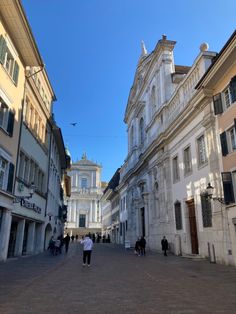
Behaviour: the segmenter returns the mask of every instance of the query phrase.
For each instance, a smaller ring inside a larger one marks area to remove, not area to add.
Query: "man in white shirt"
[[[93,242],[87,234],[85,237],[85,238],[80,241],[81,244],[83,244],[83,266],[85,266],[86,265],[86,261],[87,261],[87,266],[90,267],[91,255],[93,246]]]

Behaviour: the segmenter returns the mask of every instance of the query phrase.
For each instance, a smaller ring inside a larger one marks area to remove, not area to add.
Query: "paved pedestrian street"
[[[171,255],[166,258],[160,254],[148,252],[146,257],[139,257],[133,254],[133,250],[126,250],[122,247],[111,244],[95,244],[90,268],[82,266],[82,247],[76,243],[71,246],[67,255],[64,253],[58,256],[51,256],[48,252],[32,257],[25,257],[0,263],[0,313],[48,313],[77,313],[81,314],[104,313],[168,313],[172,314],[213,313],[236,313],[236,299],[235,295],[236,281],[236,268],[212,264],[207,261],[188,259]]]

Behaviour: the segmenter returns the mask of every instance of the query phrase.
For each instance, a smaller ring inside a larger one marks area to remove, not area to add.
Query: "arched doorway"
[[[48,223],[45,229],[45,233],[44,244],[44,249],[47,250],[49,242],[53,234],[52,233],[52,228],[50,223]]]

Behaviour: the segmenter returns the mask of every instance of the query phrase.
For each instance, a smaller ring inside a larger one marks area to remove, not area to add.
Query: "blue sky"
[[[102,180],[106,181],[110,180],[116,169],[122,165],[127,155],[127,141],[126,126],[123,121],[128,97],[133,80],[136,67],[141,51],[141,41],[144,40],[148,52],[152,51],[162,34],[166,34],[168,39],[177,41],[174,53],[175,63],[179,65],[191,65],[199,52],[199,47],[202,42],[208,42],[210,50],[218,52],[229,38],[235,28],[235,18],[236,4],[235,0],[196,0],[182,0],[162,1],[156,0],[31,0],[22,0],[25,10],[58,100],[54,104],[55,119],[62,130],[65,144],[69,147],[73,160],[80,159],[84,151],[88,158],[102,164],[103,168]],[[75,127],[71,126],[70,122],[78,122]]]

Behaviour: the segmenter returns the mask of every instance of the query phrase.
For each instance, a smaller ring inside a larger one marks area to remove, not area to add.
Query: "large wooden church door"
[[[193,199],[191,200],[186,202],[187,204],[189,216],[190,235],[191,239],[192,254],[199,254],[198,243],[198,239],[197,228],[195,210],[194,201]]]

